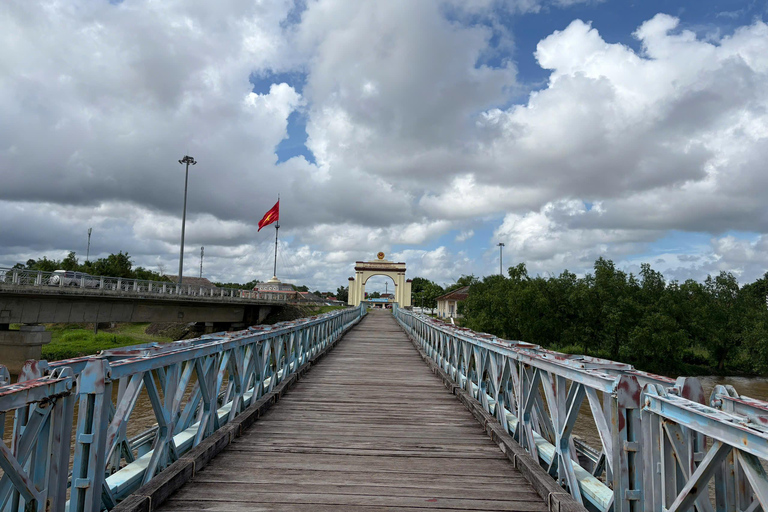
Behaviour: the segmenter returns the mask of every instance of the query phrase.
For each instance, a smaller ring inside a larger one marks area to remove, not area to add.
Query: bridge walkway
[[[308,509],[318,512],[348,510],[484,510],[543,511],[548,509],[528,481],[518,472],[470,414],[443,386],[426,365],[388,311],[374,311],[345,336],[336,349],[304,378],[263,417],[159,508],[164,511],[281,511]]]

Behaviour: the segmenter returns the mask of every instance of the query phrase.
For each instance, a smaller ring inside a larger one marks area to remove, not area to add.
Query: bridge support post
[[[115,500],[105,483],[106,443],[112,392],[111,369],[106,359],[91,359],[77,378],[79,399],[72,476],[70,510],[74,512],[100,512],[103,508],[102,503],[109,509],[115,507]]]
[[[259,308],[257,323],[258,324],[262,324],[267,317],[271,312],[272,308],[268,306],[263,306]]]
[[[50,343],[51,339],[51,333],[45,331],[45,327],[41,325],[21,325],[19,330],[8,330],[8,324],[0,324],[0,364],[5,365],[12,374],[19,374],[25,361],[32,359],[36,360],[41,359],[43,345]]]
[[[643,455],[640,451],[642,434],[641,425],[640,385],[636,377],[632,376],[622,375],[617,382],[612,398],[611,410],[612,438],[612,472],[614,496],[614,510],[627,511],[636,511],[645,510],[643,498]]]

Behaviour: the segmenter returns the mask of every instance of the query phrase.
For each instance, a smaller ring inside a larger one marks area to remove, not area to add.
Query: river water
[[[707,376],[699,378],[702,384],[707,400],[713,388],[717,385],[732,385],[739,394],[764,401],[768,401],[768,378],[760,377],[732,377]]]

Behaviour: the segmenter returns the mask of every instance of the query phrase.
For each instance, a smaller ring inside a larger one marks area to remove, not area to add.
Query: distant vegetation
[[[638,276],[618,270],[612,261],[601,258],[594,263],[594,272],[579,278],[568,270],[556,277],[529,277],[524,263],[508,269],[508,277],[493,275],[471,285],[468,300],[459,306],[465,317],[462,323],[473,330],[491,333],[506,339],[519,340],[566,352],[592,355],[633,364],[640,369],[661,373],[707,373],[768,374],[768,313],[766,309],[767,276],[741,287],[733,274],[725,272],[709,277],[702,283],[692,280],[667,282],[661,274],[644,263]]]
[[[434,309],[437,307],[436,298],[450,291],[477,283],[478,279],[472,275],[463,275],[455,283],[444,288],[432,281],[421,277],[415,277],[412,281],[412,306],[417,307],[422,307],[425,309]]]
[[[239,289],[248,290],[252,290],[256,285],[262,281],[257,280],[253,280],[246,283],[228,282],[214,282],[213,284],[218,287],[223,288]]]
[[[75,252],[69,252],[68,256],[61,260],[49,259],[45,256],[38,260],[30,259],[24,264],[17,263],[14,268],[52,272],[56,270],[64,270],[84,272],[90,275],[129,278],[158,281],[171,281],[168,277],[142,267],[134,267],[129,254],[121,252],[107,256],[93,261],[79,262]]]
[[[93,354],[102,350],[153,342],[163,343],[172,341],[171,337],[147,334],[147,327],[151,324],[143,323],[136,324],[119,324],[115,328],[94,333],[93,329],[83,324],[50,324],[46,326],[46,330],[52,333],[52,343],[42,346],[42,358],[51,361],[76,357]]]

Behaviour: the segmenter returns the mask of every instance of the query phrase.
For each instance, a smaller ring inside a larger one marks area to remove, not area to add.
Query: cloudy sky
[[[379,251],[408,264],[408,272],[448,285],[464,274],[486,275],[498,271],[498,242],[505,242],[504,264],[524,261],[532,273],[586,272],[600,255],[631,271],[646,261],[672,279],[700,278],[720,270],[734,271],[742,281],[753,280],[768,268],[768,7],[756,0],[179,0],[7,0],[0,7],[0,267],[44,256],[60,258],[72,249],[84,260],[88,227],[93,227],[91,258],[126,250],[135,263],[171,274],[177,273],[184,174],[178,160],[187,153],[199,161],[190,171],[184,274],[197,275],[200,246],[205,246],[205,275],[215,280],[244,281],[270,278],[275,230],[255,227],[280,193],[282,230],[277,274],[285,280],[324,290],[346,283],[356,259],[371,259]],[[384,288],[383,278],[367,289]]]

